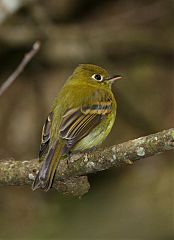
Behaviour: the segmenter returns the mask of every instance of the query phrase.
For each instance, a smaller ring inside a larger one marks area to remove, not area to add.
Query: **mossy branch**
[[[170,128],[172,129],[162,131],[157,133],[142,137],[132,140],[116,145],[103,149],[99,149],[95,152],[75,154],[68,158],[61,161],[58,168],[53,187],[65,194],[71,194],[75,196],[80,196],[88,192],[89,188],[89,184],[86,175],[89,173],[105,170],[112,167],[118,167],[122,165],[132,164],[135,161],[155,155],[169,150],[174,149],[174,128]],[[36,159],[25,161],[17,161],[13,159],[9,159],[0,161],[0,186],[9,186],[30,185],[34,179],[35,175],[39,168],[38,158]]]

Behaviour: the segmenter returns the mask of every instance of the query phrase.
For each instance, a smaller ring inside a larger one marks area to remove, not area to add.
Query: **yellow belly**
[[[75,151],[81,151],[89,149],[94,147],[102,143],[108,135],[110,132],[113,126],[115,119],[115,112],[110,114],[104,119],[103,119],[99,125],[91,131],[91,133],[86,136],[86,137],[81,140],[73,147],[72,152]]]

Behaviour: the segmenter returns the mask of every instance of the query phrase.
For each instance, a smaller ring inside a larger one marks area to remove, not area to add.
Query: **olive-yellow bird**
[[[106,70],[98,66],[90,64],[81,64],[75,69],[73,73],[68,79],[62,89],[56,97],[50,113],[43,127],[42,136],[39,155],[40,161],[43,161],[42,165],[36,177],[32,187],[33,190],[41,188],[47,191],[51,188],[55,174],[57,168],[61,158],[62,157],[72,152],[90,149],[102,143],[108,135],[112,128],[116,117],[116,102],[111,89],[112,83],[121,78],[121,76],[117,75],[111,77]]]

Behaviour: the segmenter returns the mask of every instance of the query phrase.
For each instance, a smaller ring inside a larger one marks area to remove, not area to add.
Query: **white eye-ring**
[[[101,82],[103,80],[103,76],[99,74],[96,74],[92,75],[92,77],[93,79]]]

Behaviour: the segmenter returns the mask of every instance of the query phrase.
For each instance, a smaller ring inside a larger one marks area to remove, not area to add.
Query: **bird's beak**
[[[123,78],[122,77],[121,75],[115,75],[113,76],[105,79],[105,80],[111,83],[112,83]]]

